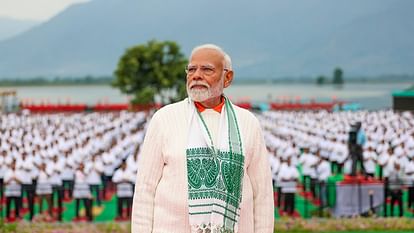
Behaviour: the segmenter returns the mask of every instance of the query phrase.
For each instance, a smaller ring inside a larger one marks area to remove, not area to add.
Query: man
[[[32,220],[34,215],[34,205],[35,187],[32,180],[32,170],[34,166],[33,165],[33,160],[28,155],[26,151],[23,151],[20,158],[16,161],[16,166],[17,170],[19,170],[22,176],[21,185],[22,185],[22,189],[20,201],[22,201],[19,206],[23,207],[23,198],[25,192],[27,198],[29,211],[30,215],[29,214],[29,219]]]
[[[74,185],[73,196],[75,200],[76,205],[75,208],[76,216],[75,221],[79,221],[80,202],[82,201],[86,211],[85,211],[88,221],[92,221],[93,220],[92,209],[93,204],[92,201],[92,195],[90,190],[89,185],[87,182],[87,173],[86,175],[84,164],[81,162],[78,166],[78,167],[75,173],[75,181]]]
[[[306,192],[310,190],[314,198],[315,196],[316,198],[315,185],[317,176],[315,167],[318,162],[319,162],[319,158],[317,156],[310,152],[310,148],[309,147],[305,147],[303,151],[303,153],[300,157],[299,161],[302,166],[303,182],[304,191]]]
[[[366,141],[366,138],[364,130],[362,128],[362,124],[361,122],[357,122],[353,127],[355,131],[355,139],[350,133],[349,143],[349,147],[352,160],[352,171],[351,175],[356,177],[357,167],[357,163],[360,163],[362,175],[366,176],[366,172],[363,161],[363,147]]]
[[[99,154],[93,154],[91,160],[86,162],[85,166],[85,170],[88,171],[87,177],[87,181],[89,185],[91,192],[91,193],[95,192],[97,206],[101,206],[101,196],[100,187],[102,183],[101,176],[104,170],[104,166],[103,163],[99,157],[98,158]]]
[[[129,219],[131,211],[133,194],[133,184],[135,181],[135,173],[128,169],[127,168],[127,164],[125,160],[121,163],[120,169],[119,167],[115,172],[112,181],[116,184],[117,204],[118,213],[117,220],[124,220],[123,215],[124,206],[126,206],[127,214],[126,218]]]
[[[56,207],[56,198],[57,200],[57,219],[58,221],[62,221],[63,202],[63,188],[62,184],[61,173],[63,170],[64,166],[64,162],[61,157],[60,160],[58,156],[55,152],[52,156],[52,160],[48,161],[47,164],[46,170],[49,174],[50,176],[50,181],[52,185],[52,204],[55,209]]]
[[[132,233],[169,232],[232,232],[247,233],[258,232],[262,233],[273,232],[273,203],[272,182],[265,144],[258,120],[249,112],[234,105],[223,94],[223,89],[229,87],[233,79],[233,73],[230,57],[220,48],[214,45],[202,45],[193,49],[187,69],[187,91],[189,98],[177,103],[166,106],[155,113],[148,127],[142,149],[133,203]]]
[[[405,166],[404,172],[405,170],[405,175],[408,188],[408,202],[407,204],[408,208],[414,208],[414,161],[413,157],[410,157],[409,159],[409,163]]]
[[[393,165],[394,169],[390,171],[389,176],[389,187],[391,198],[391,216],[394,216],[394,205],[397,201],[399,208],[399,216],[402,217],[403,215],[403,200],[402,196],[403,196],[402,190],[404,182],[404,173],[399,162],[395,161]]]
[[[376,166],[377,162],[377,157],[378,157],[373,147],[372,146],[368,146],[370,147],[365,148],[363,152],[363,161],[366,172],[366,175],[370,177],[374,177],[375,173]]]
[[[51,179],[50,174],[47,173],[46,168],[46,163],[42,163],[39,168],[39,173],[37,177],[36,194],[38,198],[39,202],[39,213],[43,213],[43,200],[47,201],[48,211],[49,217],[53,218],[52,208],[53,210],[52,200],[52,196],[53,192],[52,188],[52,184],[49,179]]]
[[[6,215],[7,219],[10,219],[11,202],[13,201],[14,202],[15,218],[18,219],[20,218],[21,188],[22,180],[24,180],[24,177],[22,173],[16,167],[16,162],[17,161],[13,160],[4,176],[5,189],[6,203]]]
[[[296,187],[299,176],[299,174],[296,167],[291,163],[291,157],[289,157],[284,165],[286,166],[281,166],[279,176],[280,176],[280,180],[282,184],[282,191],[281,189],[284,199],[284,212],[285,212],[292,216],[294,212],[295,208],[295,199]]]
[[[324,158],[320,155],[320,151],[319,150],[316,152],[316,156],[320,159],[316,165],[316,169],[317,177],[319,185],[319,198],[321,203],[321,207],[327,206],[329,203],[328,199],[329,197],[327,183],[329,176],[331,176],[331,167],[329,162],[328,159]]]

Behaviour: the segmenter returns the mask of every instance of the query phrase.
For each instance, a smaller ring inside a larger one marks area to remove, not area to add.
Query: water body
[[[330,85],[319,86],[311,84],[246,84],[235,84],[224,91],[233,101],[250,101],[255,102],[282,101],[286,101],[290,100],[295,101],[299,99],[303,102],[307,102],[313,99],[317,101],[329,101],[333,99],[342,100],[347,102],[360,103],[362,108],[371,110],[388,108],[392,108],[392,92],[402,90],[407,88],[414,84],[414,82],[399,82],[395,83],[380,83],[376,84],[358,83],[354,83],[346,84],[341,87]],[[84,103],[90,105],[98,103],[124,103],[128,102],[128,96],[124,95],[117,89],[112,88],[108,85],[85,85],[81,86],[39,86],[0,87],[0,91],[13,89],[17,91],[18,98],[23,101],[28,101],[38,104],[42,102],[57,103]]]

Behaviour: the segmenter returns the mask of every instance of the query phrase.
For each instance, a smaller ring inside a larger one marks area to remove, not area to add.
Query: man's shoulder
[[[180,119],[185,119],[186,115],[187,111],[188,113],[187,103],[186,99],[181,101],[166,105],[157,110],[151,118],[151,124],[164,125],[170,125],[172,121]]]
[[[156,111],[154,115],[165,116],[165,115],[169,115],[173,113],[177,113],[181,112],[186,109],[187,105],[187,99],[184,99],[184,100],[169,104],[162,107]]]
[[[234,106],[234,109],[238,117],[242,121],[251,123],[255,124],[259,124],[259,122],[255,115],[251,112],[248,110],[244,108],[242,108],[236,105],[232,105]]]

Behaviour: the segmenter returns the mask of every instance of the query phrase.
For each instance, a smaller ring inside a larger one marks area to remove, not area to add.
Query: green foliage
[[[119,88],[122,92],[133,96],[132,103],[137,104],[150,104],[155,102],[154,96],[160,95],[164,102],[168,102],[175,101],[186,96],[185,85],[185,67],[187,60],[180,51],[180,47],[174,42],[170,41],[159,42],[151,39],[147,44],[138,45],[134,47],[127,49],[125,53],[119,60],[117,69],[115,71],[115,79],[112,84],[115,87]]]
[[[326,77],[322,75],[320,76],[318,76],[316,82],[318,85],[322,85],[326,83]]]
[[[344,82],[343,76],[343,72],[341,68],[337,67],[337,69],[336,67],[333,73],[333,84],[343,84]]]

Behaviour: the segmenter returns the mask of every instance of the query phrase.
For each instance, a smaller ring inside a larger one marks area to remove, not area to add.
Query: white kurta
[[[122,170],[123,169],[119,169],[117,170],[116,170],[112,179],[113,182],[116,183],[117,191],[117,196],[120,197],[132,197],[133,195],[133,191],[132,187],[136,177],[135,174],[128,169]]]
[[[24,175],[18,170],[13,170],[9,169],[5,174],[4,178],[5,188],[4,195],[7,197],[20,197],[21,193],[21,182],[24,178]],[[14,178],[18,180],[20,182],[17,182]]]
[[[75,181],[73,193],[73,197],[76,198],[91,198],[92,196],[90,190],[88,182],[87,184],[87,179],[86,175],[82,172],[78,170],[75,173]]]
[[[186,152],[188,131],[188,104],[186,100],[167,106],[156,112],[151,121],[143,144],[134,196],[132,219],[132,233],[148,232],[159,233],[165,232],[174,233],[185,233],[190,232],[188,205],[188,187],[186,161]],[[258,120],[250,112],[235,106],[239,128],[243,136],[244,152],[245,159],[242,198],[239,225],[240,233],[250,233],[254,232],[267,233],[273,232],[274,214],[273,192],[270,168],[268,161],[266,149]],[[212,110],[208,109],[202,113],[207,125],[213,122],[219,122],[220,115]],[[219,132],[209,131],[214,135]],[[213,141],[216,136],[212,135]]]

